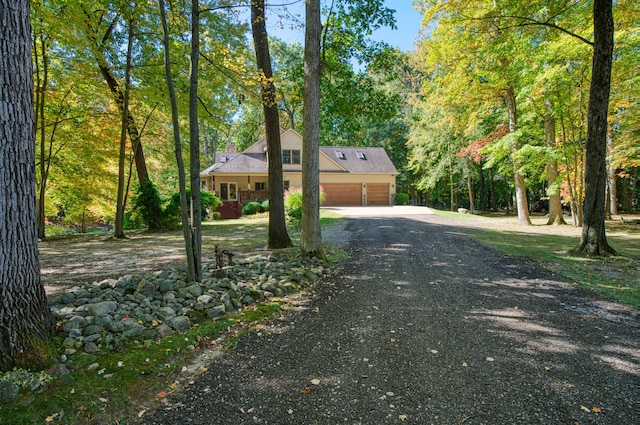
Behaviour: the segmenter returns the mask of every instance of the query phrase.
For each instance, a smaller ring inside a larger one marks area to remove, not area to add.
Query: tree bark
[[[37,36],[34,35],[33,41],[34,51],[34,63],[36,82],[35,127],[35,132],[39,131],[40,143],[39,161],[40,165],[40,176],[37,187],[38,191],[37,214],[38,237],[45,240],[45,199],[47,179],[48,161],[51,159],[46,156],[46,146],[45,104],[46,95],[48,83],[48,60],[47,45],[44,34],[41,33]],[[39,57],[37,48],[39,40],[41,50]],[[39,59],[42,59],[42,69],[40,69],[40,63]]]
[[[558,175],[558,164],[555,158],[550,159],[546,166],[548,187],[549,205],[549,215],[547,225],[562,225],[566,224],[563,217],[560,191],[557,189],[556,182]],[[550,150],[555,150],[556,146],[556,122],[551,110],[552,104],[548,100],[545,103],[546,112],[544,118],[544,126],[546,145]]]
[[[586,149],[584,214],[581,241],[575,251],[590,256],[607,256],[616,254],[615,250],[609,246],[606,237],[604,216],[607,176],[606,166],[607,134],[608,127],[607,122],[612,60],[614,26],[612,10],[612,0],[594,0],[594,50],[592,64],[592,72],[588,110],[588,119]]]
[[[307,0],[306,5],[305,36],[304,67],[305,78],[304,87],[303,126],[302,194],[301,251],[302,255],[326,259],[323,249],[320,222],[319,160],[320,130],[320,88],[321,78],[320,43],[321,25],[319,0]]]
[[[169,33],[166,16],[166,9],[164,0],[159,0],[159,5],[163,35],[165,73],[168,89],[171,107],[175,154],[178,171],[180,200],[181,217],[187,263],[188,281],[195,281],[196,277],[194,267],[194,253],[192,249],[192,239],[190,223],[188,214],[189,208],[186,192],[186,174],[182,152],[182,148],[180,134],[180,127],[176,96],[174,86],[171,68],[170,53]]]
[[[121,130],[119,151],[118,174],[117,199],[114,232],[114,237],[120,239],[125,238],[124,227],[125,201],[125,165],[129,102],[132,52],[134,36],[133,19],[128,20],[128,39],[125,70],[125,86],[123,96],[123,106],[121,109]]]
[[[528,204],[526,196],[526,187],[524,177],[519,171],[519,165],[515,158],[512,159],[514,170],[514,183],[516,191],[516,206],[518,217],[518,222],[522,225],[531,225],[528,208]],[[517,128],[517,114],[515,94],[512,86],[508,86],[505,91],[505,97],[508,109],[509,119],[509,129],[510,133],[514,133]],[[513,149],[514,154],[519,149],[519,145],[516,143]]]
[[[261,87],[261,94],[265,120],[265,128],[268,158],[269,223],[268,240],[268,247],[273,250],[291,246],[291,240],[287,232],[284,211],[284,198],[282,157],[278,108],[276,100],[276,92],[272,77],[272,69],[265,20],[265,0],[251,0],[251,18],[252,32]]]
[[[8,370],[14,367],[41,369],[51,362],[53,351],[50,339],[54,330],[54,322],[40,278],[40,269],[38,253],[36,195],[34,110],[29,0],[0,0],[0,66],[0,180],[0,370]]]
[[[609,207],[608,209],[609,215],[614,214],[618,214],[617,205],[617,174],[615,166],[613,164],[613,157],[608,162],[608,172],[609,170],[608,181]],[[613,142],[613,138],[610,131],[608,131],[607,144],[608,151],[610,156],[612,156]]]
[[[202,237],[201,224],[202,217],[201,212],[200,183],[200,157],[198,107],[198,80],[200,47],[199,38],[200,27],[199,10],[199,0],[192,0],[191,45],[191,60],[189,102],[190,153],[190,183],[191,205],[191,237],[193,256],[193,262],[194,280],[198,282],[202,281],[201,258]]]
[[[467,176],[467,186],[469,198],[469,203],[470,205],[469,210],[471,214],[475,214],[474,208],[475,200],[474,198],[473,185],[470,170]]]

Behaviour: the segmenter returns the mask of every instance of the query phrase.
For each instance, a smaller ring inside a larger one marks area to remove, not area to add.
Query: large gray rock
[[[202,295],[202,287],[198,284],[194,284],[186,288],[186,292],[192,296],[195,297]]]
[[[16,401],[20,398],[19,389],[18,385],[8,381],[0,380],[0,403],[8,403]]]
[[[90,304],[85,306],[88,313],[93,316],[100,316],[115,312],[117,309],[117,303],[114,301],[104,301],[93,304]]]
[[[169,336],[174,332],[172,328],[169,326],[165,324],[161,324],[154,330],[156,330],[159,337],[162,338]]]
[[[183,331],[188,330],[191,326],[191,320],[186,316],[176,316],[169,321],[169,325],[174,329],[179,331]]]

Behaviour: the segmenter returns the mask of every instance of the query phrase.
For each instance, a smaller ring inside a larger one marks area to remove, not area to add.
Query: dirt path
[[[310,304],[283,321],[239,341],[238,348],[211,365],[187,392],[171,398],[166,406],[141,421],[147,424],[399,424],[637,424],[640,364],[637,317],[610,304],[606,316],[600,304],[563,285],[542,270],[498,256],[470,240],[460,227],[451,226],[451,220],[433,215],[414,215],[403,218],[383,217],[351,218],[348,225],[350,259],[340,274],[320,285]]]

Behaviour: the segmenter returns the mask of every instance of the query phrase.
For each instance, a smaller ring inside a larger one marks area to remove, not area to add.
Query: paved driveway
[[[428,215],[435,214],[430,208],[422,206],[403,206],[396,205],[392,206],[354,206],[332,207],[323,207],[324,210],[333,211],[342,215],[350,217],[389,217],[393,216],[398,217],[402,217],[418,215]]]

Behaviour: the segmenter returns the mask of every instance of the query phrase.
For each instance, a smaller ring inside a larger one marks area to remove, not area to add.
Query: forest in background
[[[402,52],[367,37],[376,26],[402,26],[375,0],[326,3],[322,17],[331,30],[323,40],[323,66],[320,132],[322,145],[384,146],[400,173],[397,191],[411,193],[412,202],[441,208],[514,209],[514,175],[521,175],[530,202],[556,195],[573,211],[573,224],[580,225],[584,185],[585,147],[593,36],[592,1],[418,1],[413,4],[425,15],[426,35],[414,51]],[[64,217],[66,225],[113,221],[116,206],[122,103],[129,32],[133,28],[130,75],[126,198],[135,197],[140,176],[146,173],[166,200],[178,190],[158,6],[153,2],[37,0],[31,2],[35,96],[37,180],[46,218]],[[242,150],[264,134],[259,74],[255,62],[246,2],[201,1],[199,114],[202,166],[210,165],[216,150],[225,150],[229,141]],[[615,41],[609,121],[608,153],[610,213],[631,212],[638,208],[639,125],[638,14],[636,3],[627,0],[614,2]],[[271,52],[281,127],[302,130],[303,46],[271,38]],[[168,13],[172,68],[181,126],[188,128],[190,2],[174,1]],[[303,25],[282,6],[270,5],[283,26]]]

